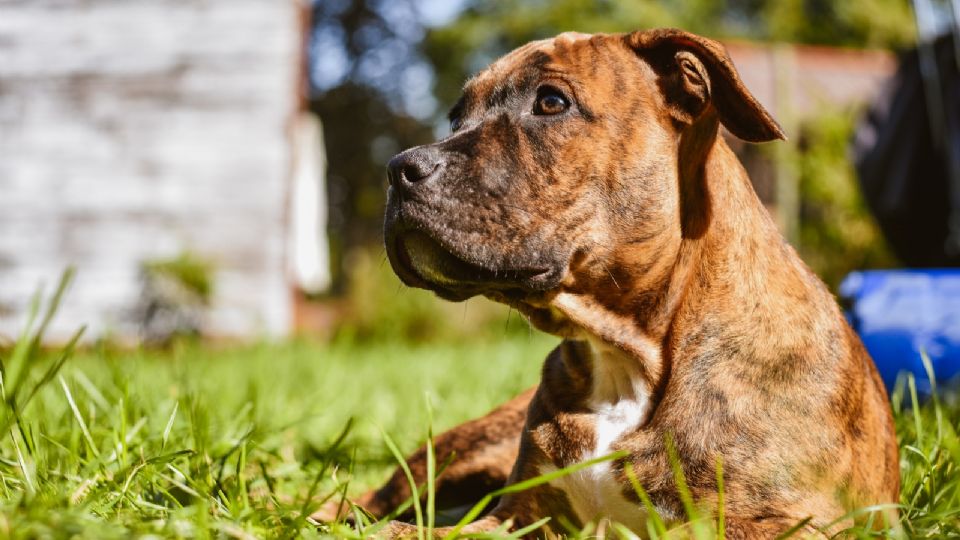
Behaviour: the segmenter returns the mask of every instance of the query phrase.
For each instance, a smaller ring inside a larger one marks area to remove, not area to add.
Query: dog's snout
[[[410,188],[415,184],[422,183],[436,173],[441,166],[441,159],[437,152],[429,147],[418,147],[401,153],[392,158],[387,166],[388,178],[391,185],[397,188]]]

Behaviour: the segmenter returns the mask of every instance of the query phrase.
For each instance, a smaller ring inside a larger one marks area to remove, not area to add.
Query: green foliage
[[[213,266],[211,262],[186,250],[173,258],[157,259],[145,261],[141,264],[141,270],[146,279],[165,280],[171,280],[191,294],[203,304],[208,303],[213,293]]]
[[[586,0],[479,0],[469,4],[469,8],[452,24],[432,30],[423,45],[437,72],[437,94],[444,103],[453,103],[464,79],[497,57],[526,42],[572,30],[589,33],[604,32],[623,32],[656,27],[676,27],[717,39],[721,38],[879,48],[902,48],[915,40],[915,29],[909,0],[865,0],[838,2],[831,0],[675,0],[668,2],[645,0],[626,2]]]
[[[912,377],[900,378],[892,399],[900,448],[901,468],[901,521],[903,529],[910,538],[930,537],[947,538],[960,537],[960,435],[960,397],[956,394],[939,394],[934,386],[932,398],[922,407],[918,401],[916,386]],[[922,357],[929,376],[933,380],[933,371],[928,358]]]
[[[765,40],[875,48],[900,48],[910,45],[915,39],[915,27],[910,2],[902,0],[863,0],[839,2],[832,0],[778,0],[764,2],[758,13],[764,31],[758,37]]]
[[[854,111],[840,111],[823,108],[819,115],[802,126],[798,150],[794,156],[799,182],[801,207],[799,249],[803,259],[834,289],[846,274],[857,269],[891,267],[895,261],[870,215],[860,192],[856,176],[846,150],[852,135],[856,115]]]
[[[382,248],[376,256],[372,250],[356,250],[348,260],[351,281],[344,302],[345,309],[338,326],[338,334],[361,340],[421,342],[477,340],[502,337],[506,334],[528,336],[531,330],[523,318],[503,305],[478,297],[459,303],[443,301],[430,292],[405,286],[393,272]]]
[[[141,263],[141,294],[136,308],[131,315],[138,324],[141,337],[144,341],[153,345],[164,345],[182,337],[195,337],[203,333],[205,314],[213,294],[213,267],[210,262],[189,252],[184,252],[173,258],[151,260]]]

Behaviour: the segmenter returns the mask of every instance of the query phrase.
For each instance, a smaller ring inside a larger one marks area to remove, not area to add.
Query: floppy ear
[[[661,87],[667,95],[675,119],[684,124],[692,124],[712,104],[721,122],[734,136],[749,142],[763,142],[786,138],[780,126],[745,87],[724,47],[718,42],[677,29],[657,29],[637,32],[625,35],[628,46],[647,59],[661,77]]]

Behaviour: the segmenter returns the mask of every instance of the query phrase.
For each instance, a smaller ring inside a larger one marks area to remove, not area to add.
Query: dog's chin
[[[442,298],[452,301],[462,301],[478,295],[492,295],[519,300],[526,295],[548,289],[559,282],[559,272],[550,266],[523,268],[500,268],[495,265],[480,265],[469,262],[454,254],[428,235],[413,229],[393,236],[387,245],[388,257],[395,272],[406,285],[433,291]]]

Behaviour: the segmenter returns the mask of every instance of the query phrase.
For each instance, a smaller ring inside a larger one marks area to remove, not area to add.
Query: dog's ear
[[[786,138],[780,126],[747,89],[722,44],[678,29],[657,29],[636,32],[625,35],[628,46],[648,60],[661,77],[660,84],[671,106],[674,118],[684,124],[691,124],[712,104],[721,122],[734,136],[749,142],[763,142]]]

